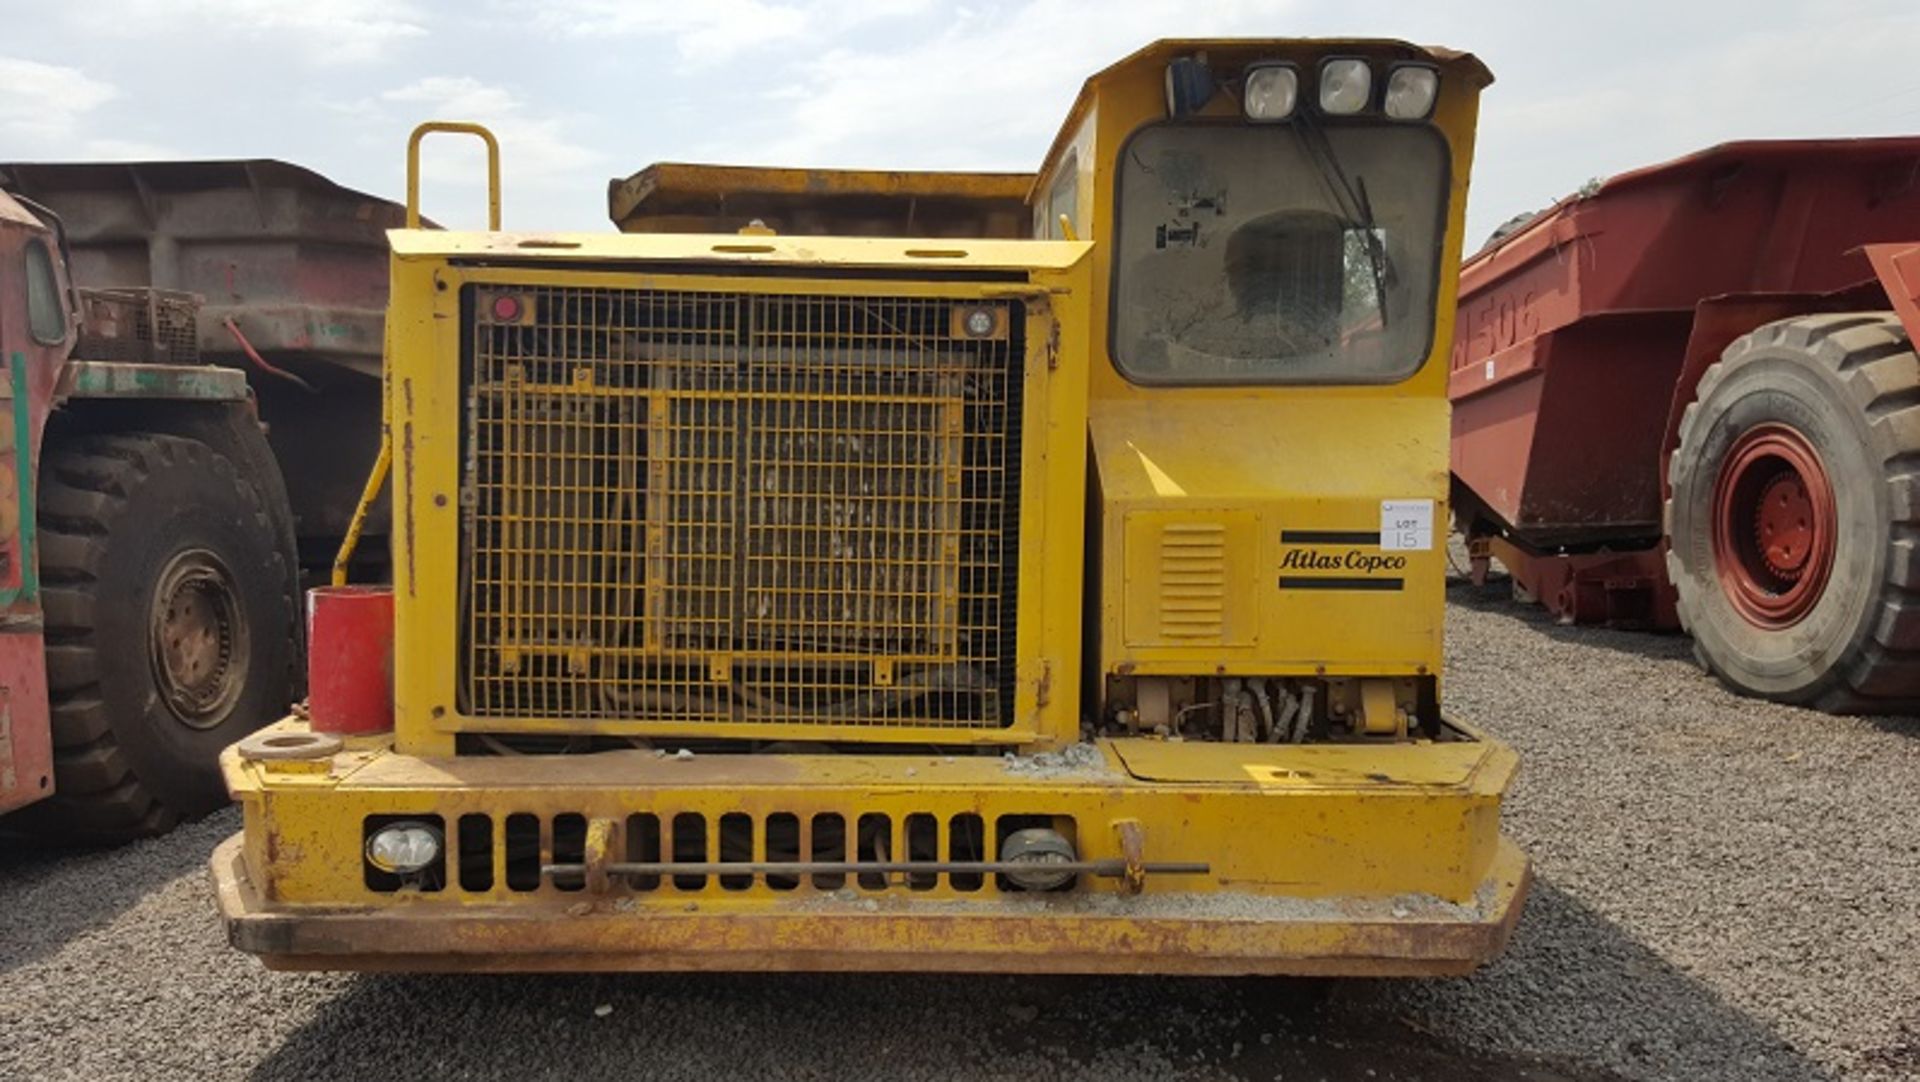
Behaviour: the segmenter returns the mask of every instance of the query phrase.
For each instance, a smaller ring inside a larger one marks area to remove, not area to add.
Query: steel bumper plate
[[[1301,899],[1149,892],[1139,897],[1033,896],[959,902],[894,896],[858,898],[825,895],[773,906],[737,907],[716,899],[691,902],[671,912],[624,910],[619,899],[585,897],[456,907],[406,904],[348,908],[272,905],[262,899],[247,875],[240,835],[222,842],[212,858],[212,875],[231,942],[276,969],[443,971],[738,970],[1433,976],[1465,973],[1500,952],[1519,913],[1530,880],[1526,858],[1505,838],[1472,906],[1406,899]]]

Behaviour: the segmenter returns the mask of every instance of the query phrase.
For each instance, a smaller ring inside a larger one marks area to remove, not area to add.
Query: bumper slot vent
[[[740,811],[716,816],[685,811],[631,813],[620,820],[613,852],[617,860],[638,864],[677,863],[702,866],[702,874],[620,874],[611,878],[614,893],[631,895],[766,891],[859,892],[1019,892],[1004,876],[968,871],[898,870],[898,864],[969,864],[995,860],[1000,842],[1014,831],[1044,823],[1073,837],[1072,819],[1043,815],[1002,815],[993,820],[967,812],[942,819],[931,813],[772,813],[761,819]],[[494,817],[474,813],[460,817],[452,880],[462,894],[578,893],[586,885],[580,874],[542,871],[549,866],[575,867],[585,860],[589,820],[583,813],[564,813],[547,818],[518,812],[498,820],[504,829],[496,836]],[[750,871],[748,866],[798,864],[843,865],[843,870],[811,872]],[[387,893],[399,885],[369,880],[368,888]],[[376,816],[367,818],[367,831],[396,817]],[[861,865],[893,865],[895,870],[861,871]],[[743,866],[738,875],[724,870],[730,863]]]

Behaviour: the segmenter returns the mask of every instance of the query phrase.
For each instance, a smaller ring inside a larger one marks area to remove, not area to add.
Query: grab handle
[[[483,141],[487,150],[488,174],[488,230],[499,231],[501,227],[501,192],[499,143],[493,133],[481,124],[465,122],[431,121],[418,125],[410,135],[407,154],[406,209],[406,227],[417,230],[421,225],[419,201],[420,175],[420,146],[425,136],[433,132],[475,135]]]

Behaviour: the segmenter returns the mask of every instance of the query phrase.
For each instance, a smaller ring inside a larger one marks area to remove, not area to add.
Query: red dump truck
[[[1479,576],[1494,557],[1510,568],[1516,590],[1572,622],[1689,630],[1701,663],[1738,692],[1839,712],[1900,713],[1920,708],[1920,359],[1920,138],[1738,142],[1611,178],[1500,234],[1463,266],[1452,363],[1454,509]]]
[[[283,712],[300,687],[300,584],[324,571],[349,521],[378,441],[381,348],[387,269],[384,230],[401,222],[403,209],[282,162],[0,165],[0,596],[0,814],[0,834],[101,842],[155,833],[227,802],[216,761],[220,749]],[[383,554],[383,516],[363,552]]]

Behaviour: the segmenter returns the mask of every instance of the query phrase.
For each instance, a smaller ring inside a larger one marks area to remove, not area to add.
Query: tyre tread
[[[79,843],[106,844],[166,832],[185,818],[185,811],[167,806],[139,776],[120,744],[100,692],[103,674],[93,618],[98,607],[93,591],[101,580],[128,498],[158,467],[186,465],[214,474],[240,491],[264,530],[268,520],[257,493],[228,460],[197,440],[167,434],[137,432],[82,436],[45,447],[39,497],[40,549],[56,790],[54,795],[25,811],[38,836]]]
[[[1754,353],[1770,346],[1798,347],[1830,372],[1862,411],[1879,446],[1871,448],[1881,464],[1881,483],[1892,488],[1891,521],[1887,523],[1887,573],[1874,587],[1865,636],[1843,660],[1789,701],[1836,713],[1880,713],[1911,708],[1920,701],[1920,575],[1915,524],[1920,522],[1920,359],[1899,320],[1890,312],[1854,312],[1803,316],[1767,324],[1734,341],[1702,375],[1693,400],[1682,412],[1675,451],[1669,461],[1665,522],[1673,523],[1673,497],[1692,453],[1703,438],[1701,403]],[[1689,588],[1677,591],[1682,626],[1693,628],[1702,617]],[[1687,580],[1680,549],[1669,537],[1666,554],[1669,577],[1677,586]],[[1695,639],[1695,654],[1704,667],[1738,691],[1738,686]]]

